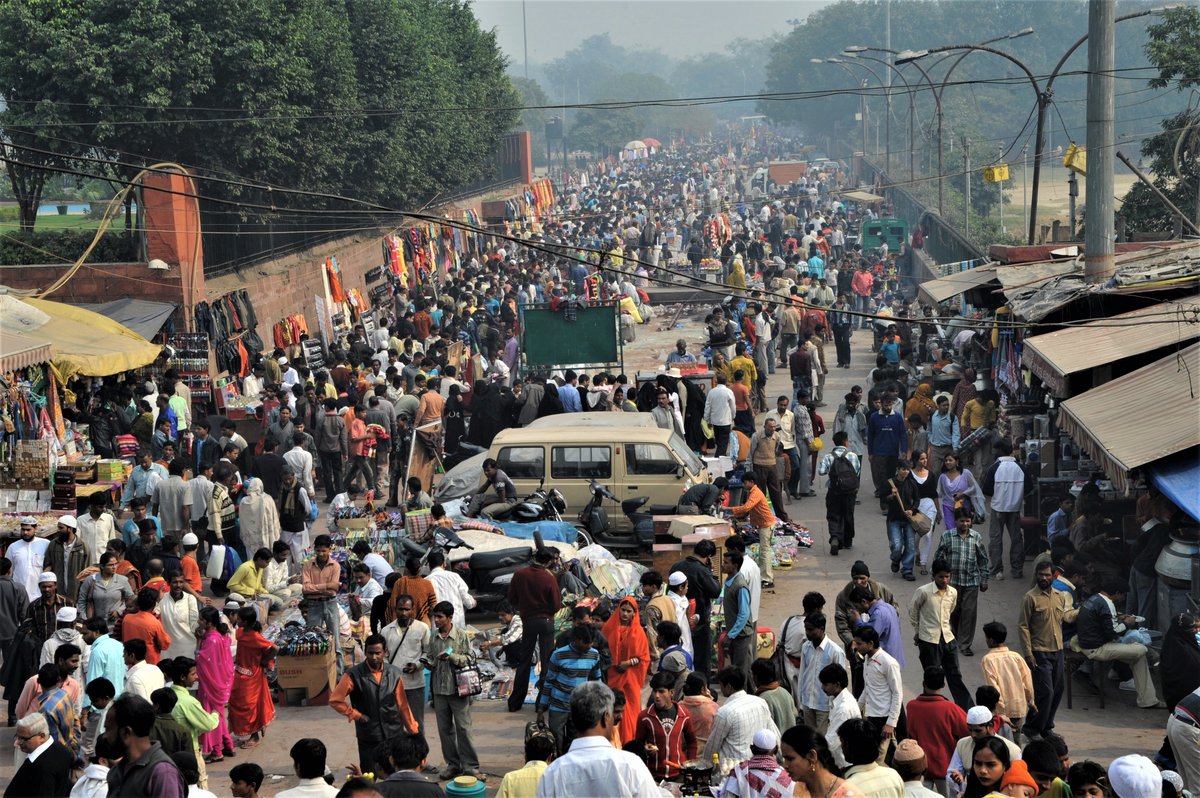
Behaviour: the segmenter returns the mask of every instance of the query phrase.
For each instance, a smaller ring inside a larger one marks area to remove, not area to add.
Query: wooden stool
[[[1064,652],[1064,666],[1068,709],[1073,708],[1073,683],[1075,675],[1088,659],[1082,652],[1078,652],[1068,647]],[[1100,707],[1104,709],[1106,701],[1104,682],[1111,664],[1107,662],[1099,663],[1093,662],[1092,682],[1096,686],[1099,693]],[[1100,667],[1100,673],[1096,672],[1096,667]]]

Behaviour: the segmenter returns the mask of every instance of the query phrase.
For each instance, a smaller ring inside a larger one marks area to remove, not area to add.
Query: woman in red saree
[[[226,719],[226,706],[229,701],[234,678],[233,659],[228,635],[229,630],[224,618],[216,607],[206,606],[200,610],[197,632],[199,646],[196,656],[196,665],[199,678],[197,696],[205,712],[216,712],[219,718],[217,727],[211,731],[202,733],[200,737],[201,752],[207,762],[219,762],[227,755],[233,756],[233,742]]]
[[[624,597],[619,603],[616,611],[605,624],[602,630],[612,652],[613,664],[608,670],[607,683],[614,691],[620,690],[626,698],[626,709],[619,729],[622,744],[633,740],[636,734],[637,718],[641,710],[641,693],[650,663],[649,643],[639,618],[636,600],[631,597]]]
[[[238,613],[237,651],[234,663],[233,686],[229,701],[229,717],[233,734],[250,737],[242,746],[250,749],[257,745],[266,726],[273,720],[275,712],[264,669],[276,653],[276,647],[262,636],[256,610],[251,607],[244,607]]]

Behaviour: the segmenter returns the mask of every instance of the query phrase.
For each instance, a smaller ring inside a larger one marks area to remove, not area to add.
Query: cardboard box
[[[281,688],[304,690],[306,699],[313,699],[323,691],[332,689],[336,684],[336,655],[332,646],[325,654],[302,656],[281,656],[276,659],[277,683]]]
[[[717,517],[702,515],[680,515],[675,517],[670,526],[668,532],[674,539],[681,540],[693,535],[701,535],[696,540],[706,537],[723,539],[731,534],[732,530],[731,524],[727,521]]]

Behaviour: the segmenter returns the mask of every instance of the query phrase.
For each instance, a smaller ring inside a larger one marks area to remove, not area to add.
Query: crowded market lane
[[[895,593],[903,618],[913,593],[928,577],[910,583],[888,570],[888,547],[884,519],[869,498],[862,498],[856,510],[857,535],[854,548],[835,557],[828,554],[824,480],[819,478],[813,488],[818,495],[787,503],[788,513],[812,532],[815,547],[802,551],[791,569],[776,571],[776,588],[763,593],[760,625],[770,626],[778,635],[787,617],[800,611],[800,600],[806,591],[821,591],[830,603],[847,582],[851,565],[859,558],[869,565],[873,576]],[[1125,753],[1155,751],[1161,741],[1165,712],[1137,709],[1132,694],[1118,691],[1114,681],[1107,686],[1107,707],[1103,709],[1089,687],[1078,680],[1074,687],[1074,709],[1067,709],[1065,699],[1059,712],[1057,728],[1070,744],[1072,761],[1091,759],[1106,761]],[[263,792],[269,794],[296,785],[288,751],[297,738],[317,734],[327,743],[329,764],[340,777],[358,756],[352,726],[326,706],[281,706],[260,747],[207,767],[212,785],[227,784],[228,770],[241,761],[252,760],[261,764],[269,777]],[[507,713],[503,701],[477,701],[474,711],[475,738],[483,772],[500,775],[523,765],[519,742],[526,723],[535,719],[532,705],[517,714]],[[857,331],[852,338],[852,366],[850,370],[830,369],[825,389],[826,405],[818,410],[826,421],[825,447],[832,446],[832,418],[839,400],[853,385],[868,385],[869,364],[873,362],[869,335]],[[627,349],[627,369],[655,367],[680,335],[697,347],[703,337],[702,315],[681,318],[683,329],[656,331],[642,327],[638,341]],[[993,582],[990,591],[980,597],[977,628],[994,619],[1005,623],[1014,635],[1020,599],[1028,587],[1028,580]],[[920,693],[922,671],[911,640],[906,640],[907,665],[902,670],[906,702]],[[959,659],[965,683],[972,692],[984,681],[980,670],[981,634],[977,629],[976,657]],[[767,382],[767,399],[791,392],[787,369],[778,369]],[[443,762],[437,734],[428,734],[431,762]],[[493,615],[472,614],[468,620],[481,629],[497,624]],[[11,745],[13,730],[0,730],[0,746]],[[488,794],[494,794],[500,779],[489,778]],[[13,769],[5,762],[0,774],[9,777]],[[986,524],[976,527],[986,535]]]

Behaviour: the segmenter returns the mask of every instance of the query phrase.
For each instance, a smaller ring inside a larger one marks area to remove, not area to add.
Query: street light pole
[[[841,54],[848,58],[861,58],[878,63],[886,67],[890,71],[885,73],[895,72],[904,84],[909,95],[910,105],[909,123],[910,181],[915,175],[915,140],[914,135],[915,97],[903,72],[888,61],[863,54],[867,47],[861,50],[848,48]],[[890,141],[891,90],[890,84],[886,89],[888,101],[887,106],[887,123],[885,138],[887,170],[890,174],[892,151]]]
[[[1034,75],[1025,63],[1008,53],[985,45],[950,45],[931,49],[906,52],[897,59],[897,63],[915,63],[917,59],[922,58],[934,53],[961,50],[967,50],[951,67],[940,86],[943,91],[953,70],[970,51],[979,51],[988,52],[1006,59],[1017,66],[1024,72],[1035,92],[1039,116],[1044,115],[1046,106],[1042,101],[1043,93]],[[1036,211],[1036,188],[1040,170],[1040,139],[1035,143],[1034,184],[1031,214]],[[1034,244],[1035,223],[1032,214],[1028,232],[1028,244]],[[1026,35],[1023,31],[1019,35]]]

